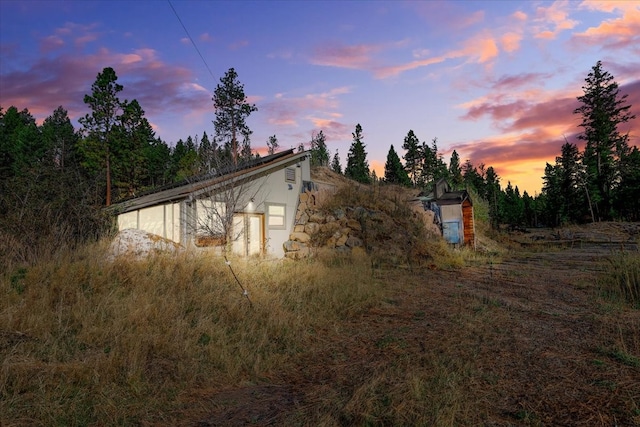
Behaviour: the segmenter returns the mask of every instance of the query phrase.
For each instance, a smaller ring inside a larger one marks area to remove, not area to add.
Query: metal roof
[[[254,179],[274,169],[279,170],[296,163],[308,156],[307,152],[294,153],[293,148],[285,151],[251,161],[237,167],[227,168],[187,179],[183,181],[154,189],[133,198],[115,204],[111,207],[119,213],[123,213],[167,202],[180,201],[202,192],[215,190],[231,180],[236,181],[240,180],[244,182]]]

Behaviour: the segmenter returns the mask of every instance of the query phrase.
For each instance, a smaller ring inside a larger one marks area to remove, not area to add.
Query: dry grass
[[[640,307],[640,252],[620,251],[608,257],[609,263],[607,273],[602,281],[602,286],[605,292],[609,293],[618,297],[637,307]]]
[[[481,233],[484,252],[452,251],[446,244],[426,239],[396,190],[375,187],[364,192],[338,193],[339,206],[362,207],[380,216],[368,230],[369,255],[358,251],[349,256],[326,252],[315,259],[296,262],[232,259],[232,267],[249,293],[250,304],[221,258],[189,255],[153,257],[137,263],[123,258],[113,263],[105,262],[105,245],[94,245],[5,272],[0,278],[0,426],[87,425],[227,425],[370,426],[395,425],[456,426],[566,425],[579,426],[640,425],[640,312],[629,305],[601,295],[601,282],[612,275],[599,246],[527,250],[514,243],[508,252]],[[398,263],[381,263],[382,258],[397,250]]]
[[[115,263],[104,262],[103,247],[92,247],[65,259],[16,270],[2,277],[0,310],[1,356],[3,360],[0,382],[0,420],[2,425],[111,425],[161,421],[179,402],[178,395],[202,387],[220,387],[268,378],[287,368],[317,332],[364,310],[381,298],[382,288],[376,280],[363,281],[362,277],[372,277],[369,264],[355,261],[329,267],[322,263],[259,262],[236,260],[231,264],[249,292],[252,309],[222,260],[186,255],[176,258],[157,256],[143,262],[130,262],[122,258]]]

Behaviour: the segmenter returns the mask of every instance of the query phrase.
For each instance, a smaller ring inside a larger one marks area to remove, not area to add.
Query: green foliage
[[[106,206],[111,205],[111,154],[114,143],[113,138],[119,115],[122,109],[121,103],[118,97],[118,93],[123,90],[123,86],[117,83],[117,76],[113,68],[107,67],[99,74],[92,86],[92,94],[84,96],[84,102],[91,109],[91,113],[78,120],[83,126],[86,137],[82,142],[81,148],[85,159],[84,165],[88,170],[96,172],[105,171],[106,187]]]
[[[328,166],[329,162],[329,154],[326,143],[326,138],[322,130],[318,133],[313,135],[310,146],[311,154],[311,166]]]
[[[464,184],[462,173],[462,167],[460,163],[460,159],[458,154],[455,149],[452,152],[448,169],[448,173],[450,178],[450,183],[453,190],[458,190],[463,188]]]
[[[274,134],[268,138],[267,144],[268,150],[268,155],[271,155],[277,152],[278,147],[279,149],[279,144],[276,135]]]
[[[347,165],[345,169],[345,176],[361,183],[369,183],[371,180],[368,162],[366,156],[365,146],[362,141],[363,137],[361,124],[357,124],[354,133],[352,134],[353,138],[353,142],[350,148],[347,159]]]
[[[258,111],[255,104],[249,104],[246,97],[243,84],[238,80],[238,76],[234,68],[230,68],[220,80],[220,84],[217,85],[212,99],[214,104],[215,116],[214,124],[216,133],[216,140],[222,142],[229,151],[233,164],[237,164],[239,154],[240,137],[242,137],[245,144],[250,147],[249,140],[251,131],[247,125],[246,120],[252,112]]]
[[[628,134],[621,134],[618,129],[619,125],[627,122],[636,117],[630,113],[631,104],[625,104],[627,95],[621,95],[613,76],[602,68],[602,64],[599,60],[588,74],[583,87],[584,94],[577,98],[581,105],[574,110],[574,114],[579,114],[582,119],[580,126],[584,131],[577,137],[586,143],[583,156],[583,161],[586,171],[591,199],[596,215],[602,219],[612,219],[614,215],[613,202],[617,185],[620,181],[622,160],[630,151],[628,144]]]
[[[402,185],[407,186],[411,185],[411,181],[398,156],[394,149],[392,144],[388,152],[387,159],[385,165],[385,173],[384,180],[389,183],[398,184]]]
[[[403,157],[405,160],[405,167],[408,174],[412,181],[414,186],[418,184],[418,177],[421,171],[422,157],[419,140],[413,131],[414,130],[410,130],[404,140],[402,148],[407,152]]]
[[[342,167],[340,161],[338,150],[336,148],[336,151],[333,157],[331,164],[331,170],[336,173],[341,174],[342,174]]]

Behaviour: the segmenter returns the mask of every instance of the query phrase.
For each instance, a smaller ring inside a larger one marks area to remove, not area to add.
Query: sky
[[[504,189],[508,182],[533,196],[540,193],[546,162],[553,164],[565,139],[582,147],[578,139],[580,116],[574,113],[587,74],[599,59],[615,79],[637,118],[618,129],[630,135],[630,144],[640,146],[640,1],[236,1],[143,0],[135,1],[0,1],[0,105],[6,111],[7,107],[27,108],[40,123],[59,106],[65,108],[77,129],[77,119],[90,112],[82,100],[103,68],[112,66],[124,88],[119,98],[138,100],[157,135],[171,146],[179,139],[214,134],[212,93],[228,69],[235,68],[248,100],[259,108],[248,118],[253,149],[264,154],[269,136],[276,135],[281,149],[294,148],[322,130],[332,157],[337,149],[344,167],[356,124],[361,124],[369,163],[380,177],[391,145],[403,157],[402,143],[410,129],[429,145],[434,138],[447,164],[454,149],[463,161],[495,167]]]

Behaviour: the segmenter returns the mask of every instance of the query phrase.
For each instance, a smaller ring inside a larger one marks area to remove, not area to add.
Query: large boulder
[[[142,230],[134,229],[127,229],[119,231],[109,246],[108,259],[112,261],[120,257],[139,260],[154,254],[167,253],[176,253],[183,249],[181,245],[165,238]]]

